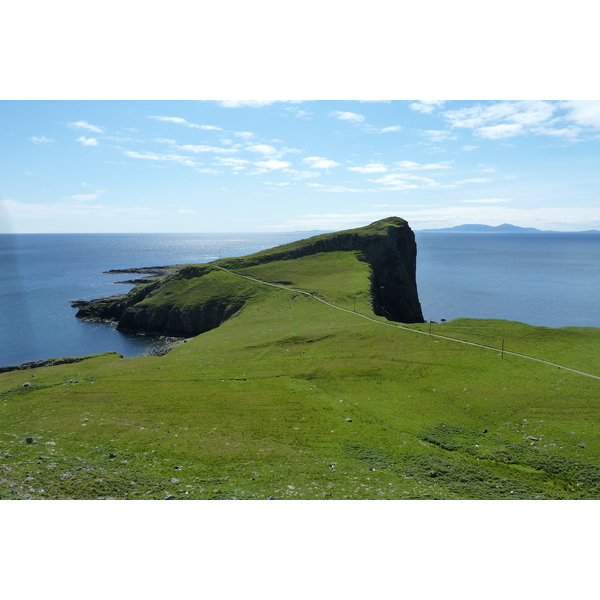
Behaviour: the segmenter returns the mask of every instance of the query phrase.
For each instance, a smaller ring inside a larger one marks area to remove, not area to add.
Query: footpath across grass
[[[506,349],[599,375],[600,329],[549,329],[505,321],[464,319],[431,325],[433,333],[499,348],[493,351],[380,324],[333,308],[294,290],[269,287],[218,270],[210,273],[210,295],[228,289],[245,298],[245,307],[221,326],[187,341],[166,355],[122,359],[111,353],[68,364],[0,374],[0,498],[226,499],[596,499],[600,497],[600,381],[554,367],[499,352],[502,339]],[[240,273],[287,287],[308,291],[345,309],[373,317],[369,302],[369,271],[354,253],[332,253],[241,268]],[[428,332],[430,324],[406,326]]]

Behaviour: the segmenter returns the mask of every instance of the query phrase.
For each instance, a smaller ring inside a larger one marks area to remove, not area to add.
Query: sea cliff
[[[424,322],[417,291],[416,276],[416,262],[417,250],[414,234],[404,219],[391,217],[361,228],[316,236],[239,258],[222,259],[203,265],[188,265],[168,273],[165,267],[152,281],[144,280],[126,295],[73,303],[79,310],[76,317],[89,320],[107,320],[116,322],[119,330],[152,333],[174,336],[191,337],[215,328],[242,309],[253,293],[252,288],[247,282],[242,286],[218,267],[234,271],[273,262],[290,261],[313,255],[325,255],[332,252],[350,252],[369,265],[371,307],[374,313],[390,320],[408,323]]]

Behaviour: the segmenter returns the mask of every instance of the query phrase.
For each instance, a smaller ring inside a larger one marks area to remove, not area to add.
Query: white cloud
[[[217,175],[222,173],[223,172],[216,169],[210,168],[195,168],[196,172],[203,173],[205,173]]]
[[[527,100],[525,101],[507,101],[484,104],[477,104],[456,110],[445,111],[444,116],[450,123],[452,128],[461,128],[474,129],[476,134],[481,138],[494,139],[501,139],[531,133],[537,134],[543,133],[542,128],[548,128],[553,122],[553,116],[557,109],[557,104],[547,101]]]
[[[399,191],[411,189],[418,189],[422,187],[435,187],[436,183],[433,179],[414,176],[406,174],[389,174],[371,181],[384,186],[388,189]]]
[[[131,158],[141,159],[160,162],[173,162],[187,166],[194,167],[199,165],[197,163],[188,157],[172,153],[168,154],[159,154],[147,151],[142,153],[134,151],[124,151],[123,154]]]
[[[174,123],[175,124],[187,124],[187,122],[184,118],[176,117],[153,116],[152,116],[149,117],[149,119],[158,120],[158,121]]]
[[[372,173],[376,173],[387,172],[388,168],[384,165],[380,163],[370,163],[361,168],[360,166],[354,167],[349,167],[348,170],[356,172],[369,174]]]
[[[600,129],[600,101],[596,100],[585,100],[581,101],[568,101],[561,103],[561,107],[567,109],[567,113],[566,118],[576,123],[577,125],[591,127],[595,129]]]
[[[509,124],[501,124],[490,126],[480,127],[474,132],[480,137],[490,139],[502,139],[521,135],[525,133],[525,130],[521,124],[515,123]]]
[[[297,118],[305,119],[308,120],[314,113],[295,107],[286,107],[285,110],[289,112],[295,116]]]
[[[177,147],[179,149],[195,153],[201,153],[210,152],[220,154],[234,153],[238,150],[233,149],[217,147],[204,145],[182,145]]]
[[[67,123],[70,128],[87,130],[96,133],[104,133],[104,128],[90,124],[85,121],[80,121],[76,122]]]
[[[397,132],[402,131],[402,127],[397,125],[393,126],[390,126],[382,128],[378,128],[368,125],[365,127],[365,131],[369,133],[374,133],[379,134],[393,132]]]
[[[255,134],[251,132],[234,132],[234,135],[241,138],[245,139],[249,139],[255,136]]]
[[[326,169],[337,166],[340,166],[340,163],[324,158],[320,157],[308,157],[304,159],[303,158],[303,162],[309,164],[311,168],[324,168]]]
[[[486,204],[490,204],[505,203],[512,202],[512,199],[489,198],[491,199],[484,199],[462,200],[458,202],[465,203]]]
[[[408,105],[411,109],[424,114],[431,114],[437,107],[442,107],[445,101],[441,100],[419,100]]]
[[[457,139],[452,134],[450,131],[444,130],[425,130],[421,132],[421,136],[427,137],[430,141],[435,142],[440,142]]]
[[[466,145],[461,148],[465,151],[472,151],[478,148],[478,146],[468,145]]]
[[[217,102],[220,106],[228,108],[249,107],[259,108],[261,107],[270,105],[277,102],[283,102],[285,101],[271,100],[222,100]]]
[[[250,146],[246,146],[245,149],[246,150],[259,153],[265,155],[273,155],[278,154],[278,150],[274,147],[269,145],[263,144],[258,144]]]
[[[263,172],[275,170],[284,169],[292,165],[291,163],[279,160],[271,159],[271,160],[255,162],[254,165],[258,166],[261,170]]]
[[[467,183],[487,183],[491,181],[490,179],[486,178],[470,178],[466,179],[453,182],[453,185],[461,185]]]
[[[197,212],[196,210],[188,209],[178,209],[176,212],[180,214],[196,214]]]
[[[86,138],[87,137],[83,136],[80,137],[75,140],[85,146],[98,146],[98,141],[94,138]]]
[[[365,118],[363,115],[351,112],[336,111],[332,111],[329,115],[339,119],[352,122],[361,123],[363,122]]]
[[[320,191],[336,193],[354,193],[364,191],[359,189],[345,187],[343,186],[327,185],[315,183],[309,183],[306,185],[311,187],[316,188]]]
[[[31,142],[38,144],[53,143],[56,141],[53,139],[46,138],[45,136],[37,137],[38,136],[35,136],[28,138]]]
[[[575,140],[583,130],[579,127],[573,126],[567,126],[569,127],[557,128],[545,127],[540,129],[535,132],[538,134],[547,135],[557,137],[570,138],[568,139]]]
[[[398,162],[394,164],[402,169],[407,170],[431,170],[446,169],[450,168],[451,163],[450,161],[446,161],[438,163],[423,164],[411,161],[404,160]]]
[[[219,156],[214,158],[217,162],[218,166],[230,167],[235,171],[239,171],[247,169],[246,165],[250,164],[250,161],[243,159],[232,157],[221,157]]]
[[[207,125],[201,125],[187,121],[186,119],[178,117],[158,116],[150,116],[149,119],[183,125],[191,128],[195,128],[203,130],[208,130],[223,131],[219,127]]]

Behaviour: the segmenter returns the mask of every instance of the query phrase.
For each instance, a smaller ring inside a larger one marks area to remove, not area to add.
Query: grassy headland
[[[600,498],[600,380],[508,353],[528,355],[599,376],[600,329],[588,328],[551,329],[504,321],[462,319],[432,326],[418,322],[401,327],[373,311],[373,268],[360,250],[336,250],[294,255],[285,246],[286,259],[264,260],[282,250],[182,268],[141,301],[150,307],[175,307],[181,312],[217,300],[233,309],[221,325],[196,336],[166,355],[123,359],[115,354],[102,354],[74,363],[0,374],[0,494],[1,498],[262,499],[424,499]],[[445,339],[435,334],[497,348],[493,350]],[[346,310],[339,310],[299,291],[308,292]],[[238,276],[243,275],[280,286],[271,286]],[[384,231],[390,223],[371,225]]]

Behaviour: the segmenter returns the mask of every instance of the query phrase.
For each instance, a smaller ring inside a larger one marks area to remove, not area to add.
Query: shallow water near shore
[[[81,322],[68,301],[120,294],[131,290],[131,285],[114,283],[131,277],[104,273],[108,270],[161,265],[209,262],[218,258],[241,256],[307,237],[305,232],[251,234],[0,234],[0,367],[56,357],[85,355],[113,350],[127,357],[145,354],[164,344],[163,338],[125,334],[117,331],[110,324]],[[505,319],[552,327],[573,326],[600,327],[600,313],[597,299],[600,294],[600,235],[589,233],[486,234],[416,233],[418,249],[417,276],[419,295],[425,319],[438,320],[461,317]]]

